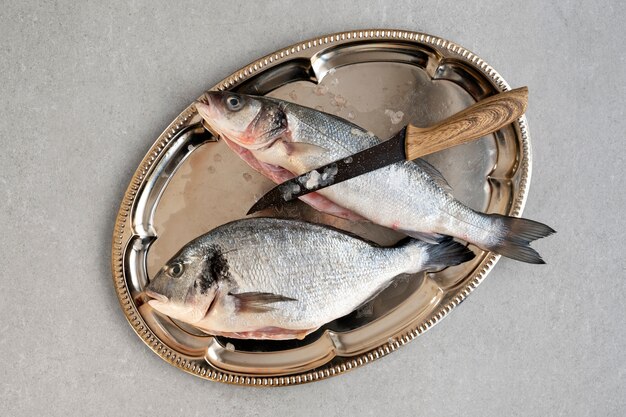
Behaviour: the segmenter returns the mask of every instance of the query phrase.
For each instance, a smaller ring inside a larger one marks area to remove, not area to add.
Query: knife
[[[295,177],[278,185],[261,197],[250,209],[247,215],[272,206],[278,206],[307,194],[401,161],[411,160],[477,139],[494,132],[516,120],[524,114],[527,105],[528,93],[527,86],[494,95],[480,101],[444,120],[430,127],[422,128],[409,124],[390,139],[352,155],[335,161]]]

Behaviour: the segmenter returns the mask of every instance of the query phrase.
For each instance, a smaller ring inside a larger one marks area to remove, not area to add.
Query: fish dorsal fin
[[[229,293],[229,295],[235,298],[236,308],[238,312],[266,312],[276,309],[270,305],[277,302],[292,301],[297,301],[296,299],[277,294],[262,292],[247,292],[245,293],[236,293],[238,294]]]
[[[434,166],[422,159],[417,159],[413,161],[416,164],[431,177],[436,184],[447,192],[452,194],[452,188],[447,181],[443,176],[440,171],[435,168]]]

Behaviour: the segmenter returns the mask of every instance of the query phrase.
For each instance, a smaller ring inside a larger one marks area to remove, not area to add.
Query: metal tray
[[[112,257],[113,281],[124,313],[137,334],[161,358],[187,372],[211,380],[244,385],[273,386],[304,383],[337,375],[389,354],[435,325],[476,288],[499,259],[496,255],[473,248],[479,256],[473,261],[438,273],[403,277],[364,307],[323,327],[302,341],[229,340],[210,336],[155,312],[139,295],[151,276],[185,243],[221,224],[242,217],[257,198],[274,185],[254,171],[205,129],[191,103],[156,140],[135,172],[121,204],[114,229]],[[409,121],[418,126],[428,126],[495,92],[510,88],[496,71],[471,52],[447,40],[420,33],[395,30],[360,30],[319,37],[272,53],[240,69],[213,87],[282,98],[347,118],[382,137],[389,137]],[[426,159],[440,169],[454,189],[456,197],[477,210],[520,216],[527,194],[531,168],[529,135],[524,117],[515,123],[473,143],[441,152]],[[258,215],[294,217],[330,224],[386,245],[395,242],[402,236],[378,226],[353,223],[318,213],[298,201],[278,211],[269,209]]]

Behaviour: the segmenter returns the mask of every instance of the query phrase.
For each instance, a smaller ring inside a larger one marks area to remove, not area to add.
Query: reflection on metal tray
[[[248,385],[284,385],[312,381],[336,375],[385,355],[429,329],[454,308],[480,283],[498,259],[495,255],[472,248],[479,255],[474,261],[433,274],[399,277],[392,286],[357,311],[328,324],[302,341],[230,340],[208,336],[190,326],[172,320],[153,311],[139,296],[149,279],[185,243],[219,225],[245,216],[247,209],[274,185],[247,165],[203,128],[192,104],[188,106],[156,141],[132,178],[118,214],[113,243],[113,278],[122,307],[135,332],[162,358],[188,372],[209,379]],[[386,30],[347,32],[321,37],[275,52],[234,73],[214,87],[284,99],[341,116],[386,139],[409,122],[421,127],[430,125],[493,93],[509,88],[503,79],[486,63],[462,47],[436,37],[418,33]],[[455,197],[477,210],[519,216],[527,194],[530,174],[530,143],[524,117],[518,122],[479,140],[426,158],[442,172],[455,191]],[[401,234],[371,224],[351,222],[322,214],[297,201],[278,210],[270,208],[258,215],[292,217],[333,225],[386,245],[401,239]]]

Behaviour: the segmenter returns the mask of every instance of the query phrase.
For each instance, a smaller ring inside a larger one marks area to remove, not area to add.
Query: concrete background
[[[282,2],[169,2],[165,1],[101,2],[2,2],[0,13],[0,247],[0,416],[64,415],[314,415],[621,416],[626,413],[625,292],[624,215],[626,188],[623,180],[626,78],[623,46],[625,9],[610,1],[485,1],[473,3],[450,1],[337,2],[320,0],[306,4]],[[535,245],[549,263],[541,268],[503,259],[480,288],[442,324],[390,356],[348,374],[317,383],[283,389],[257,389],[228,386],[195,378],[163,362],[144,345],[124,319],[112,286],[110,271],[110,242],[115,214],[133,171],[157,135],[193,99],[224,76],[261,55],[306,38],[337,31],[372,27],[386,27],[424,31],[455,41],[487,60],[514,86],[529,85],[531,94],[528,118],[534,146],[533,179],[525,216],[551,224],[560,233]]]

